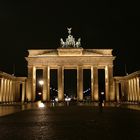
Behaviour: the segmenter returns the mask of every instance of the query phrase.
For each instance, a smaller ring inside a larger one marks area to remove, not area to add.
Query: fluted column
[[[133,102],[135,100],[134,89],[133,79],[131,79],[131,88],[132,100]]]
[[[6,102],[8,102],[9,97],[10,85],[10,81],[11,80],[7,79],[6,90],[7,88],[6,95]]]
[[[133,97],[134,99],[133,94],[133,82],[131,78],[130,80],[130,89],[131,93],[130,91],[131,97],[131,101],[133,101]]]
[[[22,85],[22,90],[21,101],[24,102],[25,100],[25,82],[23,82]]]
[[[35,101],[36,95],[36,67],[34,65],[33,69],[33,73],[32,84],[33,84],[32,91],[32,101]]]
[[[109,74],[108,72],[109,76],[109,97],[110,101],[115,101],[115,96],[113,84],[113,66],[108,66],[108,68]]]
[[[115,95],[113,85],[113,66],[105,66],[105,87],[106,95],[105,93],[106,97],[106,101],[110,101],[108,100],[112,101],[115,101]]]
[[[128,101],[130,101],[132,100],[131,97],[132,99],[131,94],[131,89],[130,84],[130,80],[128,80]]]
[[[1,77],[0,80],[0,104],[1,102],[1,87],[2,89],[1,81]]]
[[[125,80],[124,83],[124,96],[125,98],[124,97],[125,101],[128,101],[128,80]]]
[[[16,81],[14,80],[12,84],[12,101],[14,102],[15,101],[16,91]]]
[[[137,92],[138,100],[140,103],[140,78],[138,76],[137,78]]]
[[[83,99],[83,70],[81,66],[78,66],[77,71],[77,99],[78,101],[82,101]]]
[[[98,88],[98,68],[93,66],[91,68],[91,100],[94,101],[98,101],[99,99],[99,94],[98,91],[99,93]]]
[[[43,87],[43,91],[42,100],[45,101],[50,101],[50,69],[47,65],[47,67],[44,67],[43,70],[43,80],[44,82]]]
[[[28,75],[27,84],[27,88],[26,95],[27,101],[31,101],[32,93],[32,85],[33,71],[33,67],[32,66],[28,66]]]
[[[115,83],[116,87],[115,85],[116,95],[116,99],[118,103],[120,101],[119,92],[119,83],[117,82]]]
[[[4,78],[3,81],[3,94],[2,99],[4,103],[6,100],[6,87],[7,79]]]
[[[134,80],[134,89],[135,101],[137,102],[138,101],[137,92],[137,88],[136,83],[137,85],[136,78],[132,79]]]
[[[108,66],[106,66],[105,69],[105,100],[108,101],[109,101],[109,77]]]
[[[121,84],[121,98],[124,102],[124,81],[122,81]]]
[[[4,87],[3,82],[3,78],[0,79],[1,80],[0,85],[0,103],[4,102],[3,101],[2,99],[3,93],[3,85]]]
[[[137,100],[136,99],[135,94],[135,84],[134,86],[135,82],[134,84],[134,79],[132,79],[132,83],[133,91],[132,89],[133,97],[133,101]]]
[[[135,82],[133,77],[132,82],[133,80],[133,98],[134,96],[133,101],[137,100],[136,99],[135,90]]]
[[[10,80],[10,84],[9,91],[8,101],[11,102],[12,90],[12,80]]]
[[[47,70],[47,101],[50,101],[50,67],[48,65]],[[64,87],[63,86],[63,88],[64,88]]]
[[[18,81],[16,81],[15,92],[16,90],[15,95],[15,101],[18,102],[20,97],[20,85]]]
[[[28,82],[27,87],[27,93],[26,91],[27,95],[26,96],[28,101],[35,101],[36,89],[36,68],[33,66],[28,66],[28,77],[27,84]]]
[[[58,69],[58,101],[64,101],[64,70],[62,66],[59,66]]]
[[[94,78],[93,73],[93,66],[91,66],[91,100],[94,101],[94,93],[93,80],[93,76]]]
[[[43,85],[43,89],[42,100],[45,101],[47,100],[47,68],[45,66],[43,69],[43,80],[44,84]]]

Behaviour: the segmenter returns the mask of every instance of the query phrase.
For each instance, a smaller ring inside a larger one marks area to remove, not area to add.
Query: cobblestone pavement
[[[116,107],[106,106],[102,107],[87,105],[80,105],[62,106],[64,105],[57,106],[53,106],[48,105],[43,108],[38,108],[37,104],[26,106],[20,110],[23,110],[12,114],[6,115],[0,117],[0,140],[95,140],[140,140],[140,111],[136,110],[127,109],[126,107]]]

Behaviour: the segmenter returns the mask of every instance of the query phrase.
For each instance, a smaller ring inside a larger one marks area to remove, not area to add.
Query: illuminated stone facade
[[[69,33],[68,37],[64,43],[63,39],[60,39],[60,47],[57,49],[32,50],[28,50],[29,54],[26,58],[28,62],[28,70],[27,91],[27,97],[29,101],[35,101],[36,89],[36,70],[38,69],[42,69],[43,71],[43,78],[44,82],[43,89],[43,93],[42,100],[45,101],[50,101],[50,70],[53,69],[57,69],[58,83],[58,100],[63,102],[64,98],[64,69],[76,69],[77,71],[77,100],[82,102],[83,98],[83,70],[86,69],[90,69],[91,71],[91,100],[93,101],[97,101],[99,100],[98,79],[98,69],[104,69],[105,71],[105,100],[108,101],[113,101],[115,100],[115,96],[113,84],[113,61],[115,58],[112,54],[112,49],[82,49],[80,39],[76,42],[72,35],[71,34],[71,28],[70,28],[68,33]]]
[[[35,50],[29,50],[29,55],[25,58],[28,62],[28,77],[27,92],[27,96],[30,101],[35,101],[36,87],[36,70],[38,69],[42,69],[43,71],[43,78],[44,82],[43,89],[43,101],[49,101],[50,99],[50,70],[53,69],[57,69],[58,75],[58,97],[59,101],[65,100],[64,99],[64,69],[76,69],[77,71],[77,100],[81,101],[82,99],[83,101],[83,69],[90,69],[91,71],[91,96],[92,101],[98,101],[98,73],[98,69],[104,69],[105,71],[105,89],[106,101],[114,101],[115,97],[113,89],[113,61],[115,57],[111,55],[113,54],[111,49],[94,49],[72,48],[59,48],[57,49]]]
[[[26,77],[16,77],[12,75],[0,71],[0,103],[4,103],[19,102],[24,102],[26,97],[25,96],[25,90],[26,84],[25,86],[26,81]]]
[[[136,71],[136,72],[130,74],[126,76],[116,77],[114,77],[115,88],[115,92],[116,98],[115,96],[116,101],[121,102],[125,101],[132,102],[140,102],[140,71]]]
[[[99,101],[99,97],[101,93],[99,93],[99,79],[98,70],[103,68],[104,72],[104,77],[105,81],[104,83],[105,91],[104,89],[105,97],[105,101],[116,101],[118,102],[123,101],[136,102],[140,102],[140,71],[135,72],[126,76],[117,77],[113,77],[113,62],[115,58],[112,54],[113,49],[83,49],[81,46],[81,41],[80,37],[76,42],[74,37],[71,34],[71,28],[68,28],[68,38],[64,41],[61,37],[60,42],[60,47],[57,49],[50,49],[32,50],[28,50],[29,54],[26,58],[28,65],[28,77],[16,77],[12,75],[0,71],[0,103],[32,101],[32,102],[36,101],[37,78],[36,75],[38,69],[42,69],[43,73],[42,96],[42,101],[50,101],[50,73],[51,69],[57,69],[58,97],[58,101],[64,101],[64,70],[69,69],[75,69],[77,72],[77,87],[77,101],[83,101],[84,94],[83,87],[83,69],[89,69],[91,73],[91,101]]]

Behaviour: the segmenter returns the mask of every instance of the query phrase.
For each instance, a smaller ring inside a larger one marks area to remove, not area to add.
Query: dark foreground
[[[0,117],[0,140],[140,140],[140,111],[132,110],[124,108],[112,107],[105,107],[101,108],[97,106],[53,106],[55,107],[35,108],[30,109],[26,110],[5,116]]]

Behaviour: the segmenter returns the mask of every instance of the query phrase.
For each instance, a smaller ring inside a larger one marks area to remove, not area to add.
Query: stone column
[[[129,101],[133,101],[133,91],[132,84],[133,86],[132,81],[132,79],[128,80],[130,81],[130,95],[131,99],[130,97],[131,100]]]
[[[50,67],[48,65],[47,70],[47,86],[46,84],[47,88],[47,101],[50,101]]]
[[[125,98],[124,97],[125,101],[128,101],[128,80],[125,80],[124,83],[124,96]]]
[[[110,101],[108,100],[112,101],[115,101],[115,96],[114,92],[113,88],[114,90],[113,85],[113,66],[106,66],[105,69],[105,85],[106,95],[105,93],[106,97],[106,101]]]
[[[94,101],[94,94],[93,81],[93,76],[94,78],[93,73],[93,66],[91,66],[91,101]]]
[[[12,83],[12,102],[16,101],[15,100],[16,90],[16,84],[15,79]]]
[[[44,82],[43,87],[43,91],[42,100],[45,101],[49,101],[50,99],[50,70],[48,66],[46,67],[44,67],[43,70],[43,80]]]
[[[25,82],[22,82],[22,94],[21,98],[22,104],[25,100]]]
[[[131,79],[131,88],[132,100],[133,102],[135,100],[134,91],[133,93],[134,90],[133,79]]]
[[[99,99],[99,94],[98,91],[99,93],[98,88],[98,68],[93,66],[91,68],[91,100],[94,101],[98,101]]]
[[[6,87],[7,79],[4,78],[3,81],[3,94],[2,99],[4,103],[6,100]]]
[[[26,95],[27,101],[31,101],[32,93],[32,86],[34,85],[32,85],[33,71],[33,67],[32,66],[28,66],[28,75],[27,84],[27,88]]]
[[[105,66],[105,100],[108,101],[109,101],[109,77],[108,66]]]
[[[43,83],[44,81],[43,87],[43,91],[42,98],[43,102],[47,100],[47,68],[45,66],[43,69]]]
[[[8,101],[9,97],[10,86],[10,82],[8,78],[7,80],[6,89],[7,90],[6,93],[6,102],[10,101],[9,100]]]
[[[10,86],[8,99],[10,103],[11,102],[12,90],[12,80],[10,80]]]
[[[27,87],[27,93],[26,91],[27,95],[28,96],[26,96],[28,101],[35,101],[36,89],[36,68],[33,66],[28,66],[28,77],[27,84],[28,82]]]
[[[3,85],[4,87],[3,82],[3,78],[1,78],[0,81],[1,81],[0,84],[0,103],[4,102],[3,101],[2,99],[3,93]]]
[[[15,101],[18,102],[19,102],[20,96],[20,83],[17,81],[16,80],[15,92],[16,90],[15,95]]]
[[[131,101],[131,91],[130,84],[130,80],[128,80],[128,101]]]
[[[33,95],[32,93],[32,101],[35,101],[36,97],[36,67],[34,65],[33,69],[33,73],[32,84],[33,84],[32,91]]]
[[[116,87],[115,86],[116,94],[116,101],[119,102],[120,101],[119,92],[119,83],[117,82],[115,83]]]
[[[59,66],[58,69],[58,101],[64,101],[64,70],[62,66]]]
[[[83,101],[83,70],[81,66],[78,66],[77,71],[77,100],[79,101]]]
[[[138,102],[140,102],[140,78],[138,76],[137,78],[137,90]]]
[[[108,69],[109,74],[108,72],[109,76],[109,93],[110,101],[115,101],[115,94],[113,88],[114,90],[113,83],[113,66],[109,66]]]
[[[137,92],[137,88],[136,83],[137,85],[136,78],[132,79],[134,80],[134,89],[135,101],[137,102],[138,101]]]

